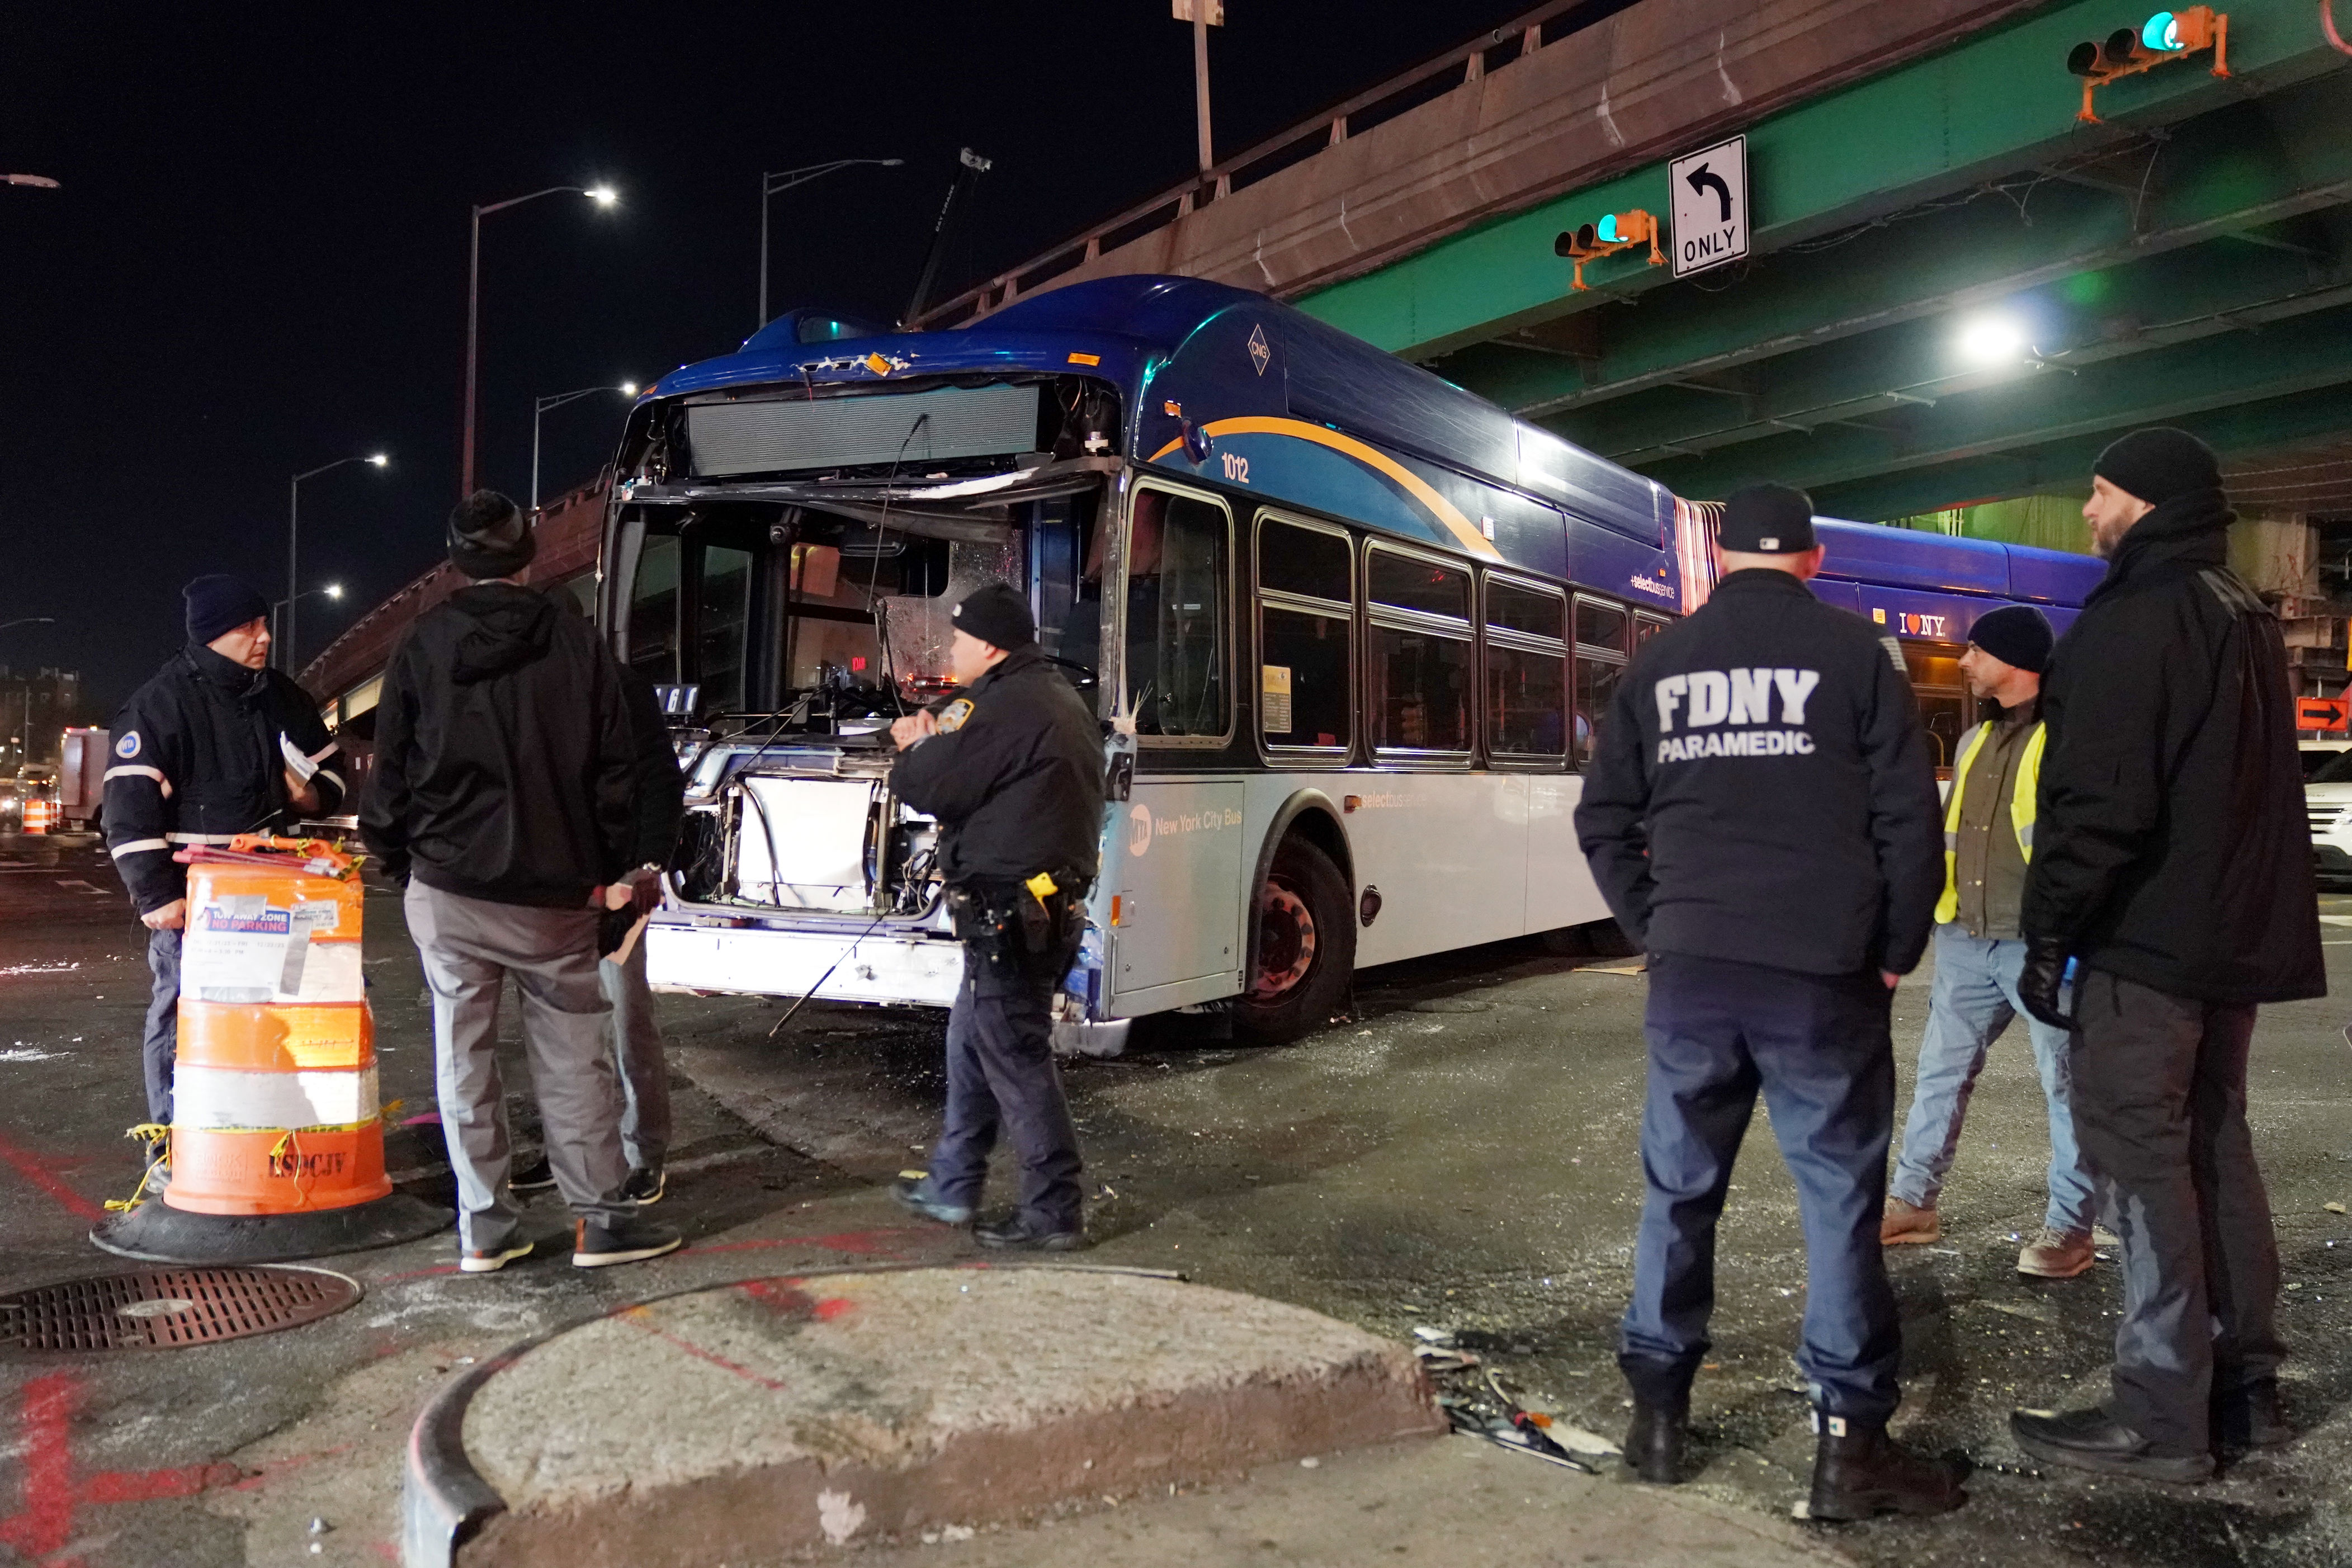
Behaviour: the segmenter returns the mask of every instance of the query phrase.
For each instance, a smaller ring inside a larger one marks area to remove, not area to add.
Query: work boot
[[[557,1184],[548,1157],[543,1152],[512,1170],[509,1181],[509,1191],[520,1193],[552,1189]]]
[[[2277,1447],[2292,1440],[2296,1435],[2284,1415],[2276,1379],[2265,1379],[2231,1393],[2215,1394],[2212,1406],[2214,1432],[2218,1445],[2224,1453],[2240,1454],[2253,1449]]]
[[[1687,1405],[1645,1402],[1637,1397],[1623,1445],[1622,1461],[1644,1482],[1658,1485],[1679,1485],[1686,1433]]]
[[[2020,1251],[2016,1268],[2020,1274],[2054,1279],[2072,1279],[2090,1269],[2096,1260],[2093,1238],[2088,1232],[2066,1232],[2044,1226]]]
[[[1969,1472],[1964,1459],[1917,1456],[1888,1438],[1884,1423],[1817,1412],[1814,1418],[1819,1436],[1808,1516],[1814,1521],[1844,1521],[1864,1520],[1886,1511],[1924,1516],[1954,1510],[1968,1500],[1960,1486]]]
[[[1087,1243],[1082,1227],[1050,1229],[1034,1227],[1016,1215],[1001,1221],[978,1224],[973,1228],[973,1238],[982,1247],[1000,1249],[1053,1251],[1073,1251],[1084,1248]]]
[[[2215,1467],[2210,1452],[2168,1456],[2154,1452],[2149,1440],[2116,1421],[2101,1406],[2063,1412],[2023,1409],[2013,1411],[2010,1422],[2013,1439],[2028,1455],[2045,1461],[2098,1473],[2191,1485],[2210,1479]]]
[[[931,1195],[928,1188],[927,1172],[902,1172],[892,1185],[892,1195],[903,1206],[924,1218],[944,1225],[960,1226],[971,1224],[974,1212],[970,1205],[951,1204]]]
[[[1890,1194],[1885,1203],[1880,1235],[1882,1246],[1935,1243],[1940,1239],[1939,1221],[1936,1208],[1916,1206]]]

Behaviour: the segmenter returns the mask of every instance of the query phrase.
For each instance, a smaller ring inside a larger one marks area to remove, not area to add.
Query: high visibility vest
[[[1970,767],[1990,733],[1990,725],[1980,723],[1964,736],[1953,776],[1945,825],[1946,883],[1933,917],[1938,924],[1953,921],[1958,913],[1957,849],[1965,787]],[[2046,741],[2046,726],[2036,721],[2020,758],[2010,815],[2021,853],[2029,864],[2032,857],[2037,800],[2039,769]]]

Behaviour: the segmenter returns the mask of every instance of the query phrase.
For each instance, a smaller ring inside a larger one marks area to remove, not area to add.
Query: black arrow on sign
[[[1728,223],[1732,213],[1732,196],[1727,183],[1719,176],[1712,173],[1708,165],[1704,163],[1685,177],[1695,193],[1703,193],[1710,184],[1717,194],[1720,204],[1719,221]]]

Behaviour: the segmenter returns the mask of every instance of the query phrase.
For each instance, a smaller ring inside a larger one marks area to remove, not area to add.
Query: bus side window
[[[1486,670],[1489,752],[1498,757],[1558,759],[1567,752],[1567,606],[1559,592],[1489,577],[1486,581]]]
[[[644,540],[628,603],[630,665],[655,685],[673,685],[680,679],[678,662],[678,593],[682,544],[676,535],[648,534]]]
[[[1125,661],[1127,698],[1141,736],[1215,737],[1225,735],[1230,722],[1225,658],[1230,586],[1227,516],[1223,507],[1194,498],[1143,488],[1135,494],[1129,563]]]
[[[1580,769],[1592,760],[1599,731],[1629,657],[1630,621],[1622,606],[1580,595],[1575,602],[1575,697],[1573,717],[1575,761]]]
[[[1288,523],[1262,513],[1258,526],[1259,728],[1266,746],[1345,749],[1351,743],[1353,580],[1352,545],[1345,533]]]
[[[1470,580],[1465,570],[1374,545],[1368,554],[1371,740],[1378,750],[1466,753],[1472,750],[1473,625],[1470,619]]]
[[[1669,624],[1665,619],[1643,614],[1636,616],[1635,626],[1635,647],[1637,651],[1656,635],[1665,629]]]
[[[1964,648],[1954,645],[1905,640],[1903,644],[1906,670],[1914,689],[1933,763],[1941,776],[1948,777],[1955,763],[1958,740],[1969,725],[1974,706],[1958,664]]]

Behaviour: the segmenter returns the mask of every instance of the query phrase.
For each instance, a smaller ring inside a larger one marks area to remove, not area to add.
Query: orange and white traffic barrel
[[[202,846],[180,852],[188,868],[168,1181],[160,1204],[142,1204],[92,1233],[100,1246],[132,1256],[214,1262],[313,1256],[426,1234],[447,1222],[448,1214],[394,1194],[385,1167],[372,1011],[366,998],[362,947],[363,892],[352,858],[320,841],[238,837],[224,849]],[[367,1215],[374,1209],[396,1220],[392,1234]]]
[[[52,808],[50,802],[37,797],[25,801],[22,810],[22,831],[26,834],[46,834],[50,830]]]

